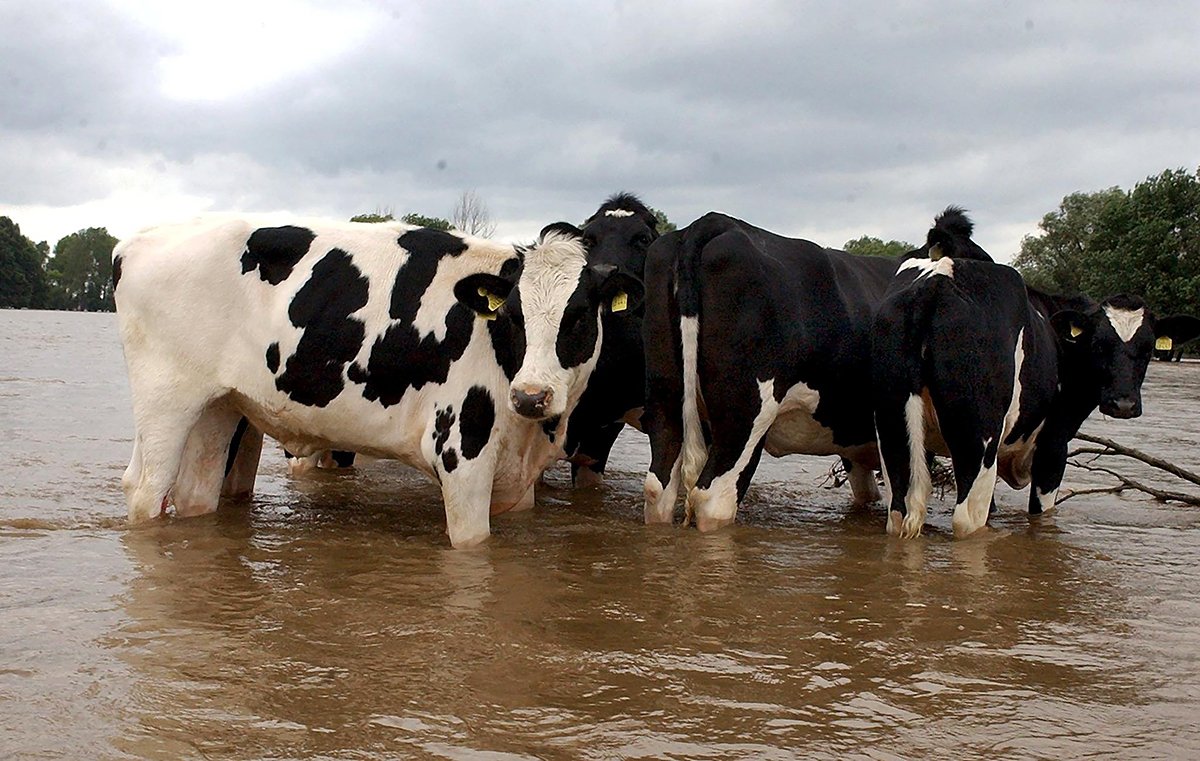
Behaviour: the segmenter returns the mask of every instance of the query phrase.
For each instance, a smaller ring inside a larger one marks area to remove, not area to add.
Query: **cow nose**
[[[1137,400],[1128,398],[1111,401],[1107,406],[1109,408],[1103,412],[1111,417],[1126,419],[1130,418],[1137,417],[1139,413]]]
[[[548,389],[539,389],[532,392],[520,389],[513,389],[511,393],[511,399],[514,410],[520,415],[531,418],[539,418],[544,416],[546,408],[552,398],[552,391]]]

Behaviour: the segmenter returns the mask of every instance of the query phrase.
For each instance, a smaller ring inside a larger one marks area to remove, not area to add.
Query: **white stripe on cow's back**
[[[622,209],[612,209],[605,212],[605,216],[616,217],[627,217],[634,216],[635,212]]]
[[[920,271],[918,277],[926,277],[936,275],[941,275],[953,279],[954,260],[949,257],[943,257],[937,260],[918,258],[908,259],[901,264],[897,272],[903,271],[907,269],[916,269]]]
[[[1144,322],[1144,309],[1128,310],[1106,305],[1104,311],[1118,336],[1121,340],[1126,342],[1130,341]]]

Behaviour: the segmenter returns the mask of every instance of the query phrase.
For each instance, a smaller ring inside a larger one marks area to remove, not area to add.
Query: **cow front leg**
[[[852,495],[852,504],[856,507],[865,506],[881,500],[881,495],[875,477],[874,468],[870,465],[843,458],[843,463],[847,470],[847,476]]]
[[[1028,511],[1030,515],[1037,515],[1054,508],[1064,475],[1069,441],[1071,437],[1060,435],[1054,430],[1044,430],[1038,440],[1031,466],[1031,475]]]
[[[219,403],[206,409],[190,431],[173,493],[175,512],[178,517],[196,516],[214,512],[217,508],[222,486],[226,476],[226,467],[230,460],[230,449],[236,428],[242,417],[239,413]]]
[[[249,423],[246,418],[241,418],[230,445],[230,452],[226,464],[225,478],[221,488],[221,496],[246,497],[252,494],[260,461],[264,438],[263,433]]]
[[[576,488],[596,487],[603,483],[603,476],[612,447],[624,426],[624,422],[617,422],[597,427],[582,439],[575,455],[571,457],[572,480]]]
[[[440,473],[449,539],[452,546],[457,549],[473,547],[485,541],[490,534],[490,508],[493,474],[491,467],[483,467],[484,463],[472,463],[472,468],[461,468],[452,473]]]
[[[134,453],[121,481],[127,502],[129,523],[136,524],[151,520],[163,513],[168,495],[175,484],[189,435],[205,408],[206,390],[189,388],[187,383],[179,382],[165,372],[145,381],[137,374],[131,372],[130,386],[134,404],[135,428]],[[232,436],[232,426],[227,435]]]

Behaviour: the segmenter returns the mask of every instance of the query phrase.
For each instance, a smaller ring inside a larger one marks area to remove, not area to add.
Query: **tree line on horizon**
[[[1170,169],[1141,181],[1128,191],[1115,186],[1100,191],[1071,193],[1039,222],[1039,233],[1025,236],[1012,263],[1030,285],[1055,294],[1082,293],[1099,300],[1119,292],[1141,295],[1158,316],[1182,313],[1200,316],[1200,167],[1193,174],[1183,169]],[[62,238],[51,249],[47,242],[35,242],[22,235],[16,221],[0,216],[0,308],[25,308],[112,312],[111,253],[118,241],[102,227],[83,229]],[[473,191],[463,192],[450,219],[411,213],[399,217],[402,222],[443,230],[454,229],[487,238],[496,231],[485,204]],[[855,254],[896,257],[916,248],[904,241],[864,236],[844,243],[843,249]],[[380,209],[355,216],[350,221],[381,222],[396,219],[390,210]],[[660,234],[676,229],[663,212],[654,210]]]

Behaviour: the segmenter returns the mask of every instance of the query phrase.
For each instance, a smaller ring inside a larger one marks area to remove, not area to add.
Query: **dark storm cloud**
[[[1092,6],[1039,4],[753,4],[445,4],[421,8],[345,4],[346,13],[370,15],[369,32],[347,52],[257,90],[215,100],[173,100],[161,96],[157,64],[173,48],[130,15],[86,4],[51,12],[32,2],[0,11],[0,24],[23,30],[3,55],[11,86],[0,98],[0,127],[13,149],[0,148],[0,165],[27,179],[0,199],[11,204],[66,204],[87,202],[114,185],[105,168],[155,162],[188,193],[211,198],[214,207],[315,208],[336,216],[383,205],[446,216],[458,191],[475,187],[501,220],[542,221],[583,219],[609,192],[635,190],[681,224],[715,207],[779,231],[810,234],[832,246],[863,232],[917,240],[940,207],[961,202],[976,212],[981,240],[1008,249],[1068,192],[1132,183],[1168,167],[1194,167],[1200,161],[1195,116],[1200,105],[1199,14],[1187,5]],[[78,181],[63,187],[72,166],[80,167]]]

